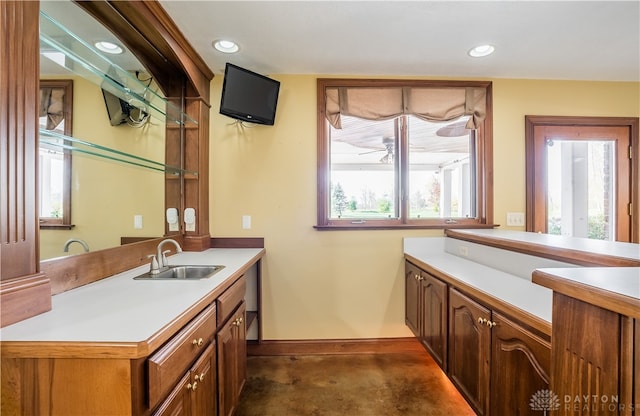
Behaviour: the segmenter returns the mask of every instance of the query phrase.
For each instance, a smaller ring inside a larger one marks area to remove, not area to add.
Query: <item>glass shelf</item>
[[[123,69],[111,61],[94,47],[67,29],[60,23],[41,11],[40,16],[40,44],[41,56],[97,85],[130,105],[138,108],[155,118],[165,121],[169,124],[183,125],[197,125],[197,122],[182,112],[181,108],[170,102],[136,77],[135,75]]]
[[[40,128],[39,131],[39,146],[44,149],[56,151],[62,151],[67,150],[78,153],[86,154],[143,168],[158,171],[178,176],[179,174],[198,176],[197,172],[166,165],[162,163],[123,152],[75,138],[53,131]]]

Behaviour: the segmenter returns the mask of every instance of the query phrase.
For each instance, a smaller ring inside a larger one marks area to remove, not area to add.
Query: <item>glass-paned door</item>
[[[543,233],[612,241],[631,241],[631,184],[630,131],[628,127],[618,126],[566,125],[542,125],[533,127],[533,140],[528,139],[527,172],[528,214],[528,230]]]
[[[615,141],[609,140],[555,140],[551,138],[546,140],[547,150],[547,233],[612,241],[615,239],[616,221],[615,213],[616,195],[615,190],[616,176]]]

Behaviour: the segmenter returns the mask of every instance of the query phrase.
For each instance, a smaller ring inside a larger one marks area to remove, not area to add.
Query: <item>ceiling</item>
[[[263,74],[320,74],[382,76],[409,76],[628,81],[640,81],[640,1],[337,1],[201,1],[159,0],[162,5],[213,71],[221,74],[227,61]],[[213,50],[212,40],[229,39],[239,43],[240,51],[231,56]],[[471,47],[487,43],[495,45],[495,53],[485,58],[472,58],[466,54]]]

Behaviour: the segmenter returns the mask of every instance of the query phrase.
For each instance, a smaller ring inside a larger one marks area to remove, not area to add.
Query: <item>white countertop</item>
[[[149,270],[148,264],[51,297],[53,310],[0,329],[0,338],[3,342],[8,341],[112,343],[134,343],[146,341],[182,314],[235,273],[257,261],[264,249],[209,249],[202,252],[184,252],[168,257],[170,265],[188,264],[193,265],[224,265],[224,268],[208,279],[175,281],[169,280],[136,280],[132,278]]]
[[[627,267],[623,268],[605,267],[603,268],[596,267],[592,268],[579,268],[575,269],[555,268],[543,268],[538,271],[556,276],[570,282],[574,282],[583,285],[589,286],[593,288],[625,296],[637,300],[640,309],[640,268]]]
[[[533,283],[528,279],[501,271],[484,265],[478,262],[470,260],[445,252],[445,237],[435,237],[431,238],[404,238],[404,253],[411,256],[452,277],[461,282],[526,312],[551,324],[552,314],[552,290]],[[499,255],[501,249],[495,249],[495,255]]]
[[[560,249],[590,253],[596,255],[600,255],[640,261],[640,245],[635,243],[617,242],[597,240],[585,238],[571,237],[513,230],[487,229],[456,229],[455,231],[460,233],[486,237],[499,240],[526,243],[535,245]]]

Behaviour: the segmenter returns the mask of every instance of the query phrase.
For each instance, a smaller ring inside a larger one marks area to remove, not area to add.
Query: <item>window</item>
[[[40,203],[39,212],[40,228],[71,228],[71,154],[69,150],[62,150],[63,146],[46,144],[51,142],[59,143],[65,140],[48,138],[41,141],[39,148],[39,199]],[[71,80],[40,80],[39,128],[70,136],[72,135],[72,110],[73,84]],[[66,142],[61,145],[68,145]]]
[[[527,231],[611,241],[638,242],[637,208],[634,214],[634,201],[638,200],[638,187],[634,179],[638,177],[632,150],[638,148],[638,119],[606,117],[565,117],[525,116],[526,127],[527,193]]]
[[[318,79],[318,222],[316,229],[426,228],[485,227],[492,225],[491,202],[492,198],[491,89],[491,82],[367,80]]]

